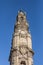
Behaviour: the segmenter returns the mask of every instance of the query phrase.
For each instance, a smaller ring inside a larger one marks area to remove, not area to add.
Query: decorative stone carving
[[[14,29],[14,33],[13,36],[11,49],[9,58],[10,64],[11,65],[32,65],[33,63],[32,57],[34,53],[32,50],[32,46],[31,37],[30,33],[28,31],[28,27],[29,27],[27,22],[25,13],[22,11],[20,11],[17,16],[16,24]]]
[[[22,54],[23,56],[26,52],[26,48],[22,46],[21,48],[20,46],[20,51]]]

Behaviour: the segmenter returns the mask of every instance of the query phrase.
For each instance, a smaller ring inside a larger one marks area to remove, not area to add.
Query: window
[[[26,65],[25,61],[21,61],[21,64],[19,65]]]
[[[22,20],[20,21],[23,21],[23,17],[19,18]]]

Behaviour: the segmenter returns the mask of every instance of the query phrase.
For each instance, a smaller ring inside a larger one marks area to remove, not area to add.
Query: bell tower
[[[28,30],[29,30],[29,24],[27,22],[26,16],[25,11],[24,13],[21,9],[18,13],[17,17],[16,18],[16,23],[14,27],[14,31],[13,35],[11,48],[10,53],[9,59],[10,63],[10,65],[33,65],[33,61],[32,56],[33,58],[34,53],[32,49],[32,41],[31,36]]]

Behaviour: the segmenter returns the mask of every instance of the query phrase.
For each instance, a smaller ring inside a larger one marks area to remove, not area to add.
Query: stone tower
[[[32,57],[34,53],[32,49],[32,42],[30,33],[28,32],[29,26],[27,22],[26,16],[25,12],[24,12],[20,10],[18,13],[17,17],[16,18],[16,23],[14,27],[14,31],[12,41],[11,49],[9,58],[10,64],[11,65],[33,65],[33,61]]]

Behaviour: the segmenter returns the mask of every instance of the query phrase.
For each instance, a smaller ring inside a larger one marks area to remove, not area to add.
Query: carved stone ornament
[[[23,47],[19,47],[21,48],[19,49],[23,56],[27,51],[27,49],[26,48],[22,46]]]

